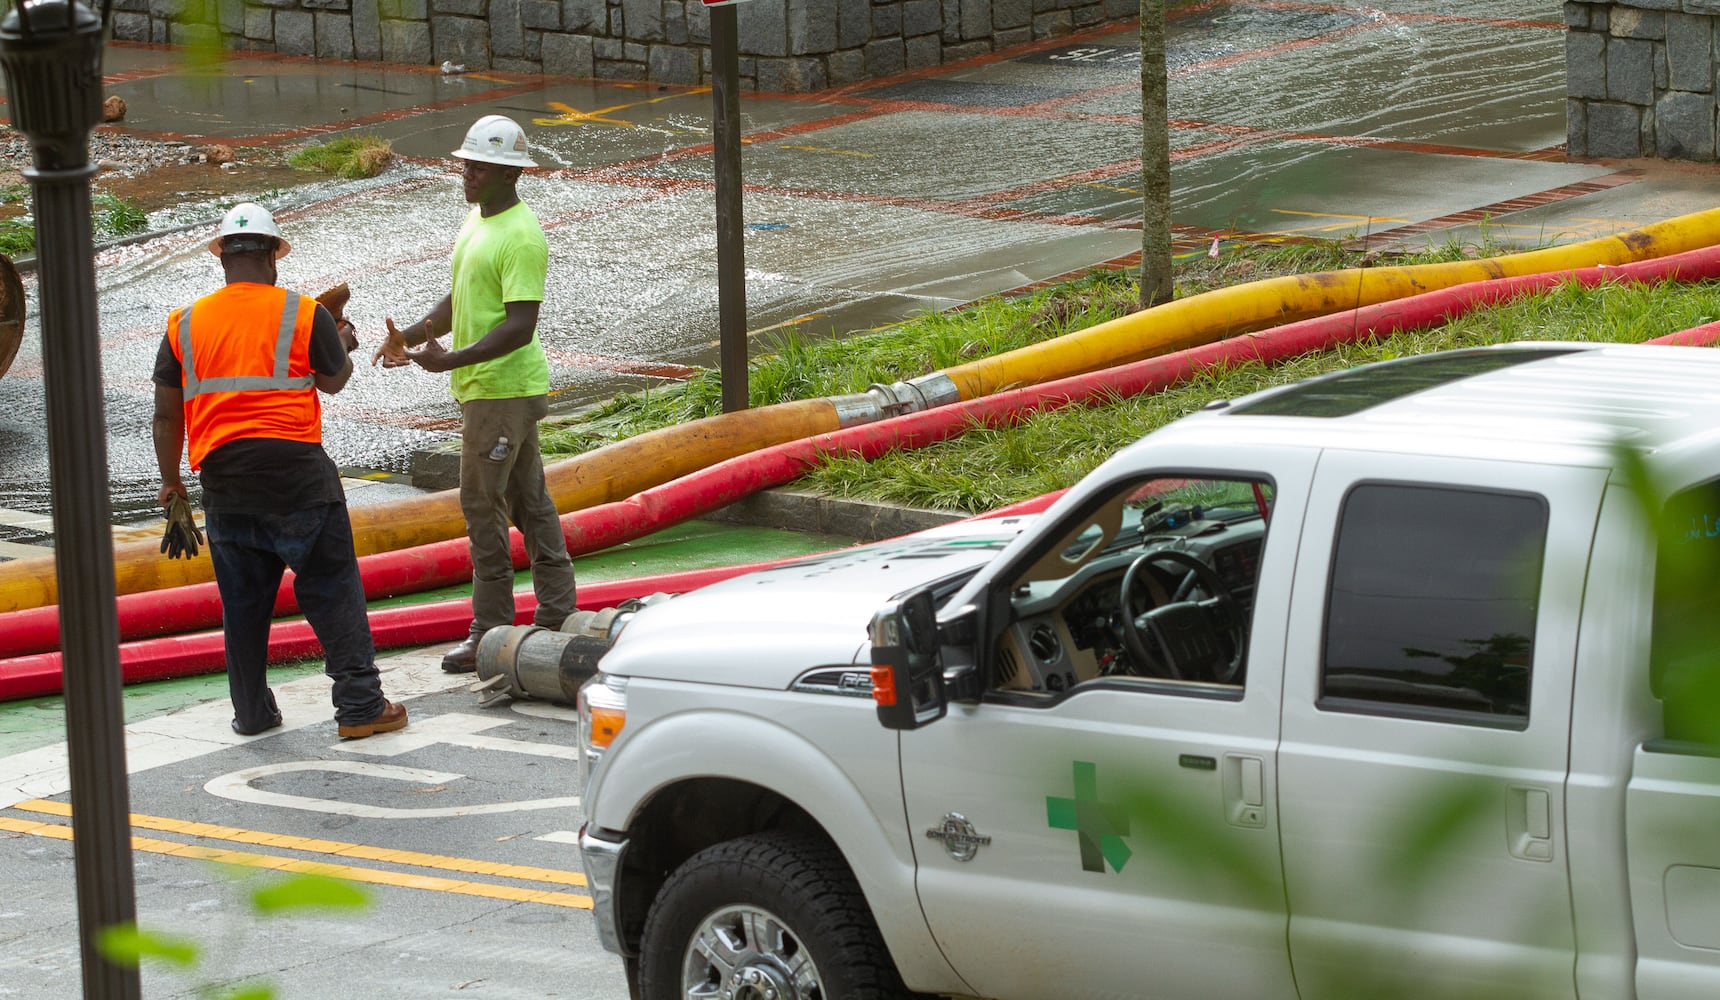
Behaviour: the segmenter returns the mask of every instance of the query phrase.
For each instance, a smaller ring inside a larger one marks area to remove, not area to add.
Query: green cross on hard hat
[[[244,202],[234,206],[225,213],[216,235],[208,244],[211,253],[220,256],[225,237],[237,235],[260,235],[272,237],[277,241],[274,256],[277,260],[289,253],[290,245],[281,235],[272,214],[264,207],[256,203]]]

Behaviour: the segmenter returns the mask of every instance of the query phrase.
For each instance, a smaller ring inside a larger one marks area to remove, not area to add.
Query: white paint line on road
[[[327,761],[295,761],[255,766],[215,777],[204,785],[205,790],[216,796],[249,803],[356,817],[394,819],[447,818],[549,809],[578,808],[580,800],[578,796],[471,804],[458,806],[401,808],[264,790],[253,786],[254,781],[275,775],[304,772],[329,772],[416,783],[441,790],[466,776],[459,774],[364,761],[331,760]]]
[[[49,546],[6,541],[0,541],[0,559],[26,559],[51,555],[53,551]]]
[[[361,741],[344,741],[330,749],[373,756],[394,756],[437,744],[443,744],[481,750],[494,750],[576,761],[578,750],[574,746],[532,742],[482,735],[487,730],[513,723],[515,719],[499,713],[487,715],[452,712],[440,715],[396,732],[377,735]]]
[[[232,708],[226,699],[216,699],[126,726],[127,771],[132,774],[183,761],[257,739],[331,721],[330,680],[318,674],[277,685],[274,689],[286,726],[255,737],[241,737],[231,731]],[[60,743],[0,759],[0,809],[34,798],[47,798],[66,792],[70,786],[66,744]],[[440,671],[440,657],[452,644],[379,658],[385,694],[392,700],[405,701],[423,695],[455,689],[467,683]]]
[[[509,706],[513,712],[529,716],[575,723],[578,723],[578,712],[574,708],[542,702],[521,700],[514,700]]]
[[[53,529],[52,515],[39,512],[30,512],[4,508],[0,508],[0,525],[4,525],[48,533],[52,533]]]
[[[534,838],[535,840],[553,843],[578,845],[580,836],[574,831],[555,831]]]

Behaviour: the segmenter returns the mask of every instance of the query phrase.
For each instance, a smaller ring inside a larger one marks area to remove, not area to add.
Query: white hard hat
[[[250,202],[242,202],[229,209],[223,217],[216,236],[208,244],[210,252],[220,257],[223,242],[228,236],[255,235],[273,237],[278,243],[273,257],[278,260],[290,251],[290,244],[281,236],[277,225],[271,213],[261,205]]]
[[[475,122],[468,131],[460,149],[454,150],[451,155],[465,159],[508,166],[533,167],[538,165],[530,158],[523,130],[510,118],[500,115],[488,115]]]

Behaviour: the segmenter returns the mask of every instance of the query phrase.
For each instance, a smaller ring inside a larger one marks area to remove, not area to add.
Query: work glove
[[[169,500],[166,514],[167,524],[159,550],[170,558],[193,558],[199,553],[199,547],[204,541],[204,536],[197,526],[189,499],[185,495],[174,493]]]

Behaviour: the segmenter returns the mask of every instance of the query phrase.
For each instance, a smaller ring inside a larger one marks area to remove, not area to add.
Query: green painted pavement
[[[855,538],[693,521],[574,560],[578,580],[588,583],[810,555],[855,544]],[[64,699],[56,696],[0,704],[0,758],[65,741]],[[128,686],[124,689],[123,708],[128,723],[166,714],[194,704],[227,698],[227,682],[224,672]],[[470,584],[375,601],[371,607],[393,607],[425,603],[470,595]],[[281,683],[321,672],[322,661],[303,661],[270,667],[271,683]],[[517,588],[529,588],[529,573],[517,574]]]

